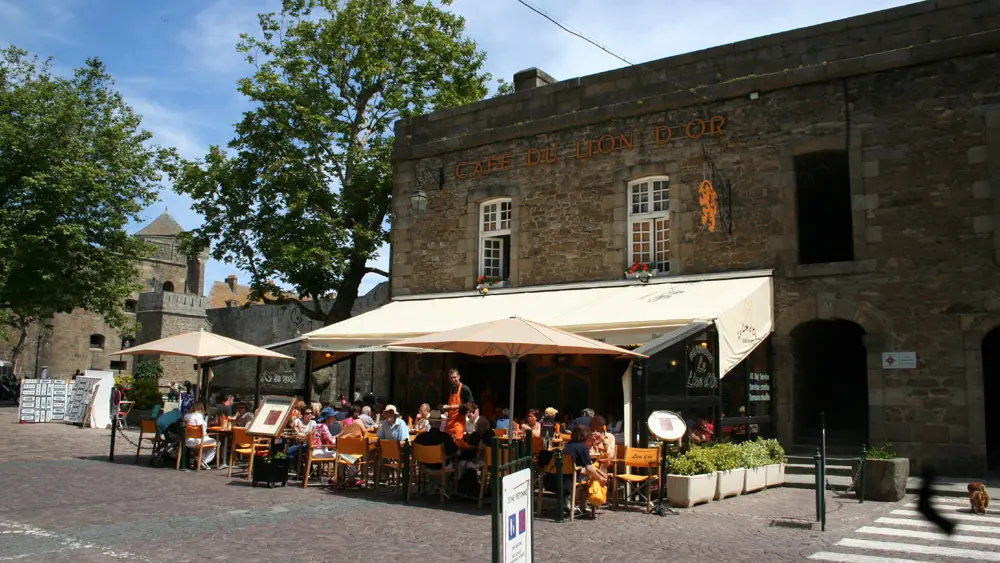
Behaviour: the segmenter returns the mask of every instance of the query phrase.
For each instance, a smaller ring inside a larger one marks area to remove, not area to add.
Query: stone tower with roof
[[[206,317],[207,300],[203,295],[207,251],[190,258],[180,250],[180,236],[185,230],[165,211],[134,235],[154,247],[153,254],[138,263],[139,282],[144,286],[123,304],[127,313],[135,315],[140,325],[137,344],[180,333],[209,327]],[[70,378],[75,370],[121,368],[122,373],[131,373],[133,362],[130,356],[109,356],[122,348],[122,338],[120,333],[106,324],[101,316],[82,310],[56,315],[51,322],[51,331],[31,331],[19,362],[18,376],[33,377],[45,367],[50,378]],[[181,381],[195,377],[189,360],[168,356],[164,361],[164,381]],[[0,359],[6,359],[7,350],[0,342]],[[117,365],[111,362],[125,362]]]

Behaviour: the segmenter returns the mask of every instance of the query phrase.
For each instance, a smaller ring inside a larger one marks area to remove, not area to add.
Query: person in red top
[[[696,423],[691,429],[689,436],[691,443],[706,443],[711,441],[714,437],[714,425],[706,420],[705,416],[700,416],[696,419]]]

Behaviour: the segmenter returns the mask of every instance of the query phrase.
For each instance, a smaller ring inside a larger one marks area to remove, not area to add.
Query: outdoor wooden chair
[[[611,476],[613,487],[612,505],[616,510],[618,506],[618,482],[625,483],[627,491],[631,485],[640,485],[645,483],[646,493],[644,497],[646,504],[646,513],[651,512],[652,508],[651,485],[654,480],[662,487],[660,472],[660,448],[646,448],[626,447],[622,460],[626,473],[618,473],[618,463],[614,464],[615,471]],[[646,472],[643,474],[632,474],[633,468]]]
[[[200,472],[202,464],[202,454],[205,449],[218,449],[218,442],[206,445],[205,440],[206,436],[203,425],[186,425],[185,430],[180,439],[177,460],[177,465],[176,469],[180,469],[182,454],[186,448],[189,454],[193,451],[197,450],[196,471]],[[198,439],[201,443],[197,446],[193,446],[187,449],[186,442],[187,439]],[[218,450],[215,457],[216,469],[219,465]]]
[[[329,452],[325,455],[317,456],[314,455],[313,440],[313,432],[309,432],[305,441],[301,446],[299,452],[299,460],[305,459],[304,468],[301,470],[303,474],[303,488],[307,488],[309,481],[313,465],[324,466],[328,468],[330,464],[335,464],[338,457],[335,452]],[[324,485],[321,480],[319,485]]]
[[[254,455],[260,451],[269,451],[269,445],[266,438],[260,438],[247,435],[245,428],[237,427],[232,427],[232,443],[228,463],[228,470],[227,477],[231,477],[232,470],[236,460],[237,456],[247,456],[247,474],[249,477]]]
[[[137,448],[135,462],[138,465],[141,449],[144,441],[149,442],[151,447],[151,455],[155,456],[160,450],[164,442],[158,431],[155,419],[142,419],[140,422],[140,434],[137,443]]]
[[[498,437],[505,437],[509,434],[507,429],[494,429],[493,431],[495,436]]]
[[[446,457],[443,443],[433,446],[422,445],[413,443],[411,448],[412,453],[411,472],[410,478],[412,483],[415,476],[420,484],[426,478],[440,477],[440,504],[444,505],[444,498],[449,497],[447,485],[449,476],[455,475],[457,468],[455,462]],[[409,501],[412,494],[412,485],[407,492],[407,501]],[[442,466],[436,469],[427,467],[427,464],[436,464]]]
[[[389,480],[387,484],[393,491],[402,484],[401,478],[402,464],[401,449],[399,443],[395,440],[379,440],[378,459],[376,463],[375,476],[375,491],[377,494],[382,480],[383,469],[388,469],[389,473]]]
[[[566,456],[562,457],[562,468],[561,472],[557,470],[554,456],[539,473],[539,480],[536,486],[537,497],[536,508],[536,514],[541,516],[543,494],[548,493],[554,496],[557,494],[550,491],[545,491],[544,484],[544,475],[549,474],[556,475],[556,479],[571,475],[574,486],[571,486],[569,491],[564,491],[564,493],[568,493],[570,497],[570,521],[574,520],[577,492],[581,487],[586,486],[586,483],[578,483],[581,472],[581,468],[576,467],[571,456]],[[564,510],[563,499],[556,498],[557,510]]]
[[[478,507],[481,508],[485,497],[488,486],[492,479],[492,466],[493,448],[488,445],[484,450],[484,462],[479,471],[480,491],[478,503]],[[511,449],[503,446],[499,447],[500,455],[499,464],[504,464],[509,462]]]
[[[357,469],[361,479],[364,479],[364,473],[369,463],[367,458],[368,452],[368,441],[366,437],[356,437],[343,438],[337,437],[337,451],[334,468],[334,476],[336,485],[342,488],[346,487],[346,483],[342,482],[341,471],[342,467],[349,467]]]

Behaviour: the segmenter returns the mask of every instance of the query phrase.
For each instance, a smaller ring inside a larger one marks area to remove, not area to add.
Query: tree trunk
[[[350,318],[359,293],[359,286],[367,271],[366,258],[353,257],[350,266],[345,276],[344,281],[337,294],[334,303],[324,321],[324,325],[327,326]]]
[[[27,338],[27,331],[30,324],[28,320],[23,317],[17,316],[12,322],[13,327],[18,331],[17,340],[11,352],[12,373],[17,374],[17,369],[20,355],[23,351],[24,346]]]

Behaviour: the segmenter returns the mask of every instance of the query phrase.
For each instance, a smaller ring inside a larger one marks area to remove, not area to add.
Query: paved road
[[[242,478],[226,478],[225,471],[183,472],[132,464],[135,451],[120,439],[115,463],[107,463],[108,433],[60,424],[18,425],[14,409],[0,409],[0,561],[99,562],[119,560],[180,562],[230,559],[242,561],[326,560],[339,561],[369,557],[414,558],[478,562],[489,561],[489,513],[468,502],[453,502],[440,509],[435,502],[416,501],[409,507],[394,497],[299,488],[253,489]],[[865,559],[828,559],[833,552],[940,561],[945,553],[902,554],[885,551],[884,546],[864,549],[849,546],[857,539],[931,544],[939,540],[867,532],[867,528],[885,529],[895,510],[911,510],[902,504],[865,503],[831,498],[827,533],[806,529],[814,514],[814,497],[809,490],[775,489],[681,511],[680,516],[656,517],[633,512],[601,512],[597,520],[558,524],[547,517],[536,519],[536,560],[540,562],[662,561],[675,559],[686,563],[732,561],[802,561],[817,553],[831,561],[861,561]],[[984,552],[994,561],[1000,560],[995,543],[966,543],[961,546]],[[900,529],[929,533],[931,529],[915,525]]]

